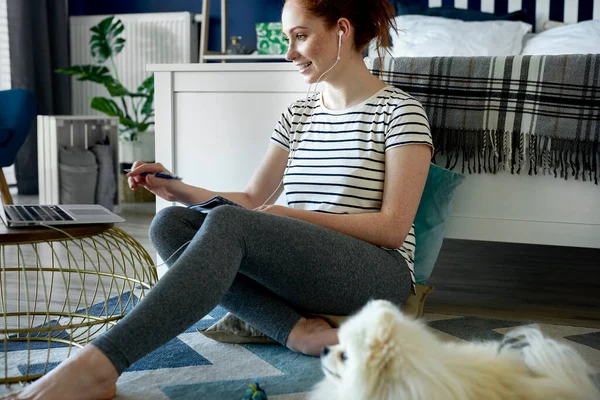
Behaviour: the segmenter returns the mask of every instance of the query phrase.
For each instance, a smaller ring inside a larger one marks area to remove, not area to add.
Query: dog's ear
[[[369,350],[369,355],[367,359],[367,364],[375,370],[380,371],[388,367],[392,360],[396,357],[397,345],[397,341],[399,333],[399,326],[396,313],[391,310],[385,310],[380,312],[376,319],[372,328],[367,331],[366,344]]]

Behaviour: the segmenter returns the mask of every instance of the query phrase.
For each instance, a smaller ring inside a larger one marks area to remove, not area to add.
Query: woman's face
[[[338,29],[328,29],[320,18],[316,18],[307,12],[297,0],[287,0],[284,6],[282,14],[282,21],[283,33],[289,40],[289,48],[286,54],[286,60],[294,62],[307,83],[316,83],[321,75],[335,64],[338,52]],[[323,77],[321,81],[325,81],[330,72]]]

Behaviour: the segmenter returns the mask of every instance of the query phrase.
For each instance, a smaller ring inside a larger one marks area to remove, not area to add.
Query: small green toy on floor
[[[267,396],[263,389],[260,387],[258,382],[253,383],[249,384],[249,388],[247,389],[243,399],[258,400],[268,400]]]

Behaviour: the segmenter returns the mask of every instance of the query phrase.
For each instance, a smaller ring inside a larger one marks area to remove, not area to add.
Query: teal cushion
[[[431,274],[443,242],[446,224],[452,206],[452,202],[456,189],[465,178],[462,174],[439,167],[434,164],[431,164],[424,190],[414,222],[415,226],[416,245],[415,256],[415,278],[417,283],[424,284]]]

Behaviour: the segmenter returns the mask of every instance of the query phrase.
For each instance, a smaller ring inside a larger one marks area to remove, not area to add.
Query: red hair
[[[300,0],[304,5],[305,9],[316,17],[323,19],[328,27],[333,28],[337,23],[340,18],[347,18],[353,26],[355,31],[354,42],[354,47],[358,50],[362,52],[370,43],[374,38],[376,41],[377,49],[391,47],[390,36],[389,36],[391,29],[396,31],[395,18],[395,11],[392,5],[386,0]]]

